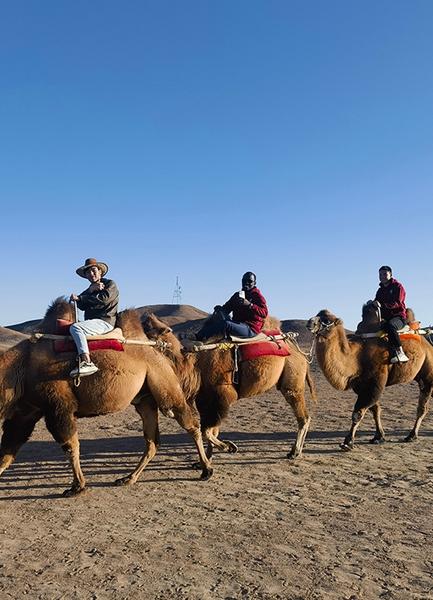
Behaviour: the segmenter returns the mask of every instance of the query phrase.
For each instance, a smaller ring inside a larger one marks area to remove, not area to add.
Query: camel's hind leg
[[[381,444],[385,442],[385,435],[381,420],[381,407],[378,401],[378,403],[370,407],[369,409],[372,413],[376,427],[376,431],[374,437],[370,441],[371,444]]]
[[[429,383],[419,380],[419,391],[420,389],[417,411],[417,415],[415,423],[411,431],[408,435],[404,440],[406,442],[410,442],[414,441],[418,438],[418,434],[420,426],[424,418],[428,412],[429,406],[429,402],[432,395],[433,389],[433,385]]]
[[[5,420],[3,426],[3,432],[0,449],[0,475],[10,466],[15,459],[17,453],[20,448],[30,437],[36,424],[42,416],[42,411],[24,403],[11,418]]]
[[[138,399],[133,403],[142,420],[143,434],[146,446],[145,450],[137,466],[132,473],[122,478],[116,480],[116,485],[130,485],[135,484],[142,472],[156,454],[159,443],[158,408],[154,398],[148,396]]]

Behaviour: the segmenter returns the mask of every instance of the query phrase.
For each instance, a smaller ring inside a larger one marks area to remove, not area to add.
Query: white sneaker
[[[73,377],[82,376],[86,376],[91,375],[95,373],[99,370],[97,366],[92,362],[81,362],[80,365],[75,368],[70,372],[70,376]]]
[[[406,355],[401,347],[397,349],[396,348],[395,355],[390,359],[390,363],[394,364],[399,363],[404,363],[409,361],[409,359]]]

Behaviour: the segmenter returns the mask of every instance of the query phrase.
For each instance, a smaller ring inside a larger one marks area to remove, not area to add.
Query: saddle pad
[[[290,352],[287,344],[283,341],[278,342],[268,341],[260,342],[243,345],[239,347],[240,351],[240,360],[242,361],[251,360],[263,356],[289,356]]]
[[[404,334],[400,334],[400,339],[414,339],[420,341],[420,340],[422,336],[418,334],[410,333],[402,333]]]
[[[90,340],[88,343],[90,353],[97,350],[107,350],[124,351],[124,346],[119,340],[115,339],[108,339],[104,340],[98,339],[100,340]],[[54,340],[54,351],[58,353],[67,352],[77,352],[76,346],[73,340]]]

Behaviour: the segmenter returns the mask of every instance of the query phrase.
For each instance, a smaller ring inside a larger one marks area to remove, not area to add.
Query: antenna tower
[[[179,276],[177,276],[176,279],[176,284],[175,288],[173,292],[173,296],[172,303],[178,305],[182,304],[182,290],[179,281]]]

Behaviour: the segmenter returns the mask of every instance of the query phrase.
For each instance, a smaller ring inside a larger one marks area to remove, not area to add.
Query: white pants
[[[101,319],[89,319],[91,320],[86,320],[72,324],[70,328],[70,333],[77,347],[78,353],[79,355],[84,354],[89,354],[88,342],[87,341],[86,336],[93,335],[102,335],[113,330],[114,328],[111,324]]]

